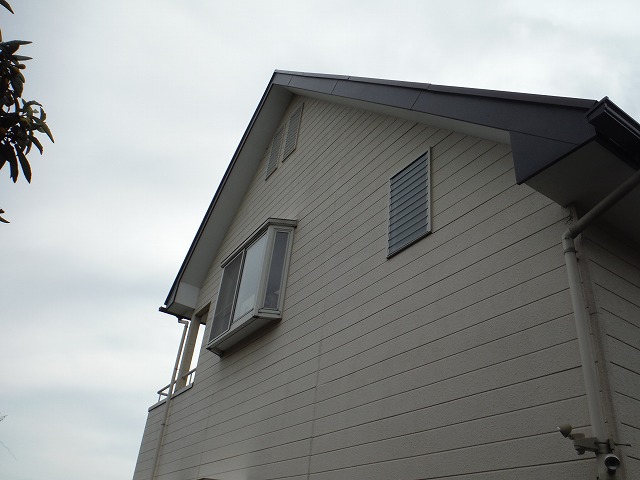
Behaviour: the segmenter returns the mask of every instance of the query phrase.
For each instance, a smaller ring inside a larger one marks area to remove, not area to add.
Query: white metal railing
[[[189,386],[193,383],[196,370],[196,368],[194,368],[181,377],[177,379],[171,384],[169,384],[157,391],[158,395],[158,402],[160,402],[169,395],[169,389],[175,385],[181,383],[181,381],[184,383],[181,389],[185,388]],[[177,392],[173,391],[172,395]]]

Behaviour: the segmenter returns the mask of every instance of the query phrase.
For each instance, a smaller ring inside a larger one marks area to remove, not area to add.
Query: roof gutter
[[[605,97],[591,108],[585,115],[589,123],[593,125],[599,134],[603,135],[606,139],[625,152],[635,166],[640,166],[638,162],[638,156],[636,152],[640,151],[640,124],[631,117],[610,100],[608,97]]]

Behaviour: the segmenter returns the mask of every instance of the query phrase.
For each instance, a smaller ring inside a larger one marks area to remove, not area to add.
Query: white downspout
[[[595,363],[595,359],[589,329],[589,320],[585,307],[574,241],[577,236],[581,233],[598,217],[605,212],[632,190],[640,183],[640,169],[635,174],[613,191],[563,233],[562,240],[574,315],[589,412],[593,435],[601,445],[605,445],[608,440],[605,424],[604,412]],[[606,446],[596,453],[600,478],[606,478],[607,471],[604,465],[604,456],[610,451]]]
[[[162,443],[170,409],[170,405],[178,371],[179,363],[181,358],[187,332],[187,329],[189,325],[189,321],[179,318],[178,317],[178,322],[184,325],[181,339],[172,374],[171,380],[168,387],[167,396],[165,403],[165,407],[163,420],[161,424],[160,434],[158,440],[155,451],[153,463],[153,467],[150,480],[155,480]]]

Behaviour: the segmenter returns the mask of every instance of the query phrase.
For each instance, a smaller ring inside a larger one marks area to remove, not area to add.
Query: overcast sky
[[[640,120],[640,1],[616,1],[333,1],[75,0],[11,0],[16,14],[0,13],[3,38],[33,40],[19,52],[30,56],[25,97],[43,102],[57,143],[44,142],[45,155],[30,154],[34,180],[11,183],[7,166],[0,173],[0,207],[12,224],[0,226],[0,413],[8,415],[0,424],[0,477],[4,480],[129,480],[133,472],[148,409],[157,399],[156,390],[168,383],[182,330],[173,317],[158,313],[209,203],[274,69],[306,71],[597,99],[606,95],[635,118]]]

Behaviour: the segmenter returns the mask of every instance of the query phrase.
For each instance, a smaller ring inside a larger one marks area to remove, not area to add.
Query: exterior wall
[[[570,444],[556,433],[556,425],[568,422],[586,427],[589,422],[559,236],[566,227],[567,212],[529,188],[515,185],[509,146],[368,112],[309,99],[295,98],[289,111],[305,100],[298,149],[265,181],[266,156],[202,288],[199,308],[215,301],[221,278],[220,263],[268,217],[297,219],[283,319],[276,325],[220,358],[202,349],[194,387],[175,398],[159,471],[161,479],[340,479],[489,478],[494,479],[585,478],[595,470],[592,459],[576,456]],[[387,260],[388,179],[431,147],[432,151],[432,194],[433,234]],[[135,479],[144,480],[151,474],[145,445],[154,445],[156,409],[151,411]]]
[[[629,443],[633,447],[620,447],[615,453],[622,456],[628,479],[640,478],[640,455],[638,451],[640,440],[640,245],[624,242],[604,230],[590,228],[584,243],[588,260],[588,268],[595,300],[597,316],[601,334],[605,365],[600,369],[607,379],[611,405],[615,419],[615,424],[609,427],[617,443]]]
[[[152,408],[149,412],[146,424],[134,474],[134,478],[138,478],[141,472],[145,472],[148,478],[151,474],[152,464],[159,435],[164,412],[162,408]]]

